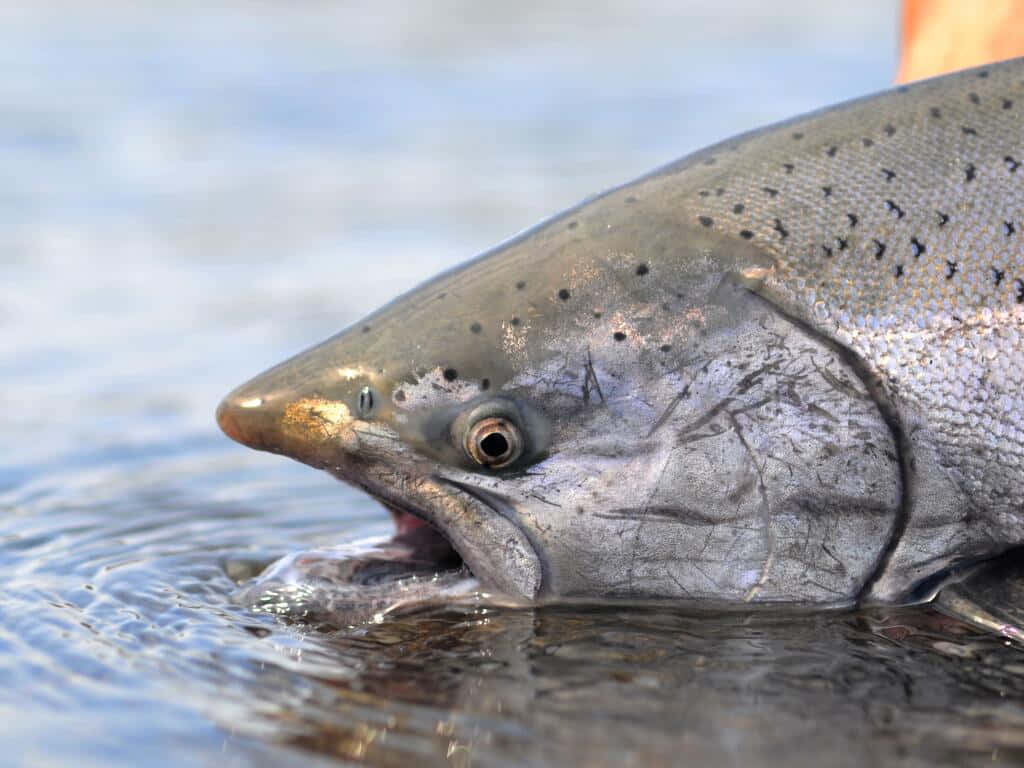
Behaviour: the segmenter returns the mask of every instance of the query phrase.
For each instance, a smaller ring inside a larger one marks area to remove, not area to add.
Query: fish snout
[[[256,394],[265,390],[244,386],[223,399],[217,408],[216,419],[222,431],[233,440],[250,448],[285,455],[316,467],[338,464],[349,454],[359,452],[359,442],[354,431],[352,414],[344,402],[290,391],[272,391],[268,394]]]
[[[249,396],[233,392],[222,400],[216,410],[216,420],[221,430],[234,441],[251,448],[259,450],[275,450],[268,438],[268,428],[277,426],[273,423],[277,421],[269,412],[265,398]]]
[[[239,421],[236,417],[236,409],[234,404],[227,397],[219,403],[216,412],[216,421],[223,433],[233,440],[244,445],[251,445],[247,435]]]

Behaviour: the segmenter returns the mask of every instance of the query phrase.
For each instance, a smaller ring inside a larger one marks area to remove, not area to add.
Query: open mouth
[[[487,592],[501,594],[509,598],[533,600],[538,596],[544,583],[545,566],[538,554],[538,547],[518,521],[516,511],[504,498],[463,481],[434,474],[397,476],[391,472],[378,478],[371,472],[354,472],[344,464],[331,471],[341,480],[355,484],[388,509],[395,525],[395,533],[390,550],[403,552],[397,567],[415,567],[416,576],[460,570],[477,580]]]
[[[395,533],[390,542],[408,552],[408,556],[402,560],[414,571],[418,572],[432,569],[436,572],[458,570],[465,567],[463,560],[447,538],[436,528],[421,517],[390,504],[384,503],[395,525]]]
[[[382,615],[474,595],[479,585],[448,539],[432,525],[410,512],[386,504],[397,529],[390,540],[366,540],[290,553],[268,565],[257,577],[242,584],[233,598],[256,612],[270,613],[280,618],[344,628],[369,621],[380,622]]]

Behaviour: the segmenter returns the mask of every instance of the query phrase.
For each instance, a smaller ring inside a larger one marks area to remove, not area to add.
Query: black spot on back
[[[825,186],[821,187],[824,197],[831,197],[833,190],[832,186]]]
[[[872,139],[868,138],[862,138],[862,143],[863,147],[868,148],[872,146],[873,146],[874,142]]]
[[[712,218],[705,215],[701,215],[698,219],[701,225],[707,227],[711,227],[714,223]]]
[[[563,288],[558,291],[557,295],[560,300],[565,301],[570,298],[570,294],[569,289]]]
[[[470,331],[475,334],[479,334],[482,330],[481,323],[475,322],[470,325]]]
[[[827,156],[831,158],[835,156],[838,150],[838,146],[833,145],[828,147],[826,151]]]
[[[751,230],[745,229],[739,232],[739,235],[744,239],[748,240],[752,238],[754,233]]]
[[[617,341],[622,341],[626,339],[626,334],[621,331],[617,331],[613,333],[613,338]]]
[[[795,168],[795,166],[791,163],[786,163],[782,165],[787,175],[792,174]]]
[[[594,311],[592,316],[596,319],[600,319],[602,317],[603,313],[600,311]]]
[[[406,396],[403,390],[399,389],[394,394],[394,399],[399,402],[403,402],[406,400]]]
[[[444,369],[443,374],[444,379],[448,381],[454,381],[458,375],[456,369],[450,367]]]
[[[780,236],[780,239],[784,239],[788,236],[789,232],[783,225],[779,218],[775,218],[773,227],[774,231],[778,232]]]
[[[513,316],[510,321],[511,326],[516,326],[520,325],[521,321],[519,317],[515,316]]]
[[[847,216],[851,228],[854,228],[857,224],[859,220],[857,216],[852,213],[848,213]]]
[[[969,100],[972,104],[976,105],[980,104],[980,99],[977,93],[971,92],[967,95]]]
[[[969,163],[965,168],[965,172],[966,182],[972,182],[976,177],[976,168],[973,163]]]
[[[646,276],[649,272],[649,268],[646,263],[642,263],[637,266],[635,271],[637,276]]]
[[[1002,109],[1007,110],[1013,107],[1013,101],[1007,98],[1003,98],[1001,103]]]
[[[742,203],[738,203],[733,206],[733,213],[740,214],[744,211],[744,207]]]
[[[962,126],[961,129],[962,133],[965,135],[977,136],[977,132],[975,129],[968,126]]]
[[[930,113],[931,117],[937,119],[941,118],[941,110],[937,107],[930,108]]]
[[[659,347],[660,351],[665,352],[669,352],[671,349],[671,345],[667,344],[664,344]]]
[[[489,378],[483,378],[480,385],[482,390],[489,390],[491,383]]]
[[[518,281],[515,286],[517,290],[523,290],[526,286],[526,282],[524,281]]]

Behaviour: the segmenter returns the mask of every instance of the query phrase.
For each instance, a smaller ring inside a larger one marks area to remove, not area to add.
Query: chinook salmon
[[[673,598],[833,605],[921,600],[964,564],[1002,555],[1024,539],[1024,58],[897,88],[724,141],[573,208],[397,299],[353,327],[262,374],[229,394],[217,409],[221,429],[244,445],[292,457],[364,489],[391,510],[402,536],[414,531],[448,542],[485,587],[523,598]]]

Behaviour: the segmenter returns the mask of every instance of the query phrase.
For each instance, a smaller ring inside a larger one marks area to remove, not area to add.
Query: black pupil
[[[485,437],[479,443],[481,451],[487,456],[493,459],[499,458],[505,455],[509,449],[509,444],[505,436],[499,432],[492,432]]]

